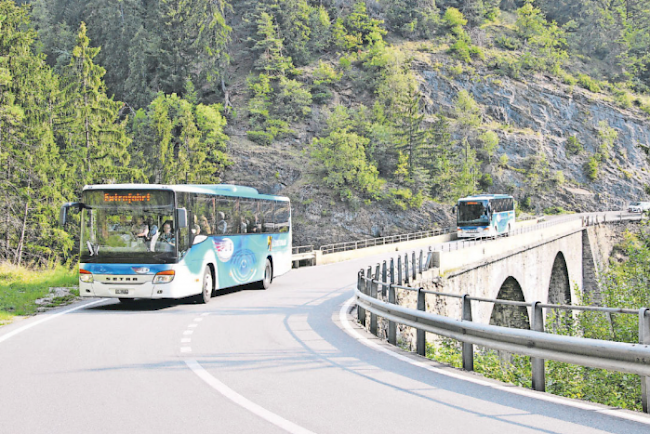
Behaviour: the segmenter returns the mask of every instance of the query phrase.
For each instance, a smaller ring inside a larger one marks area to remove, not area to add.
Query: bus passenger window
[[[261,201],[260,206],[260,211],[262,216],[263,233],[272,233],[276,232],[274,217],[274,201]]]
[[[216,200],[215,207],[216,208],[214,234],[219,235],[237,234],[239,231],[238,222],[236,219],[236,200],[226,197],[222,197]]]
[[[257,225],[259,224],[258,213],[258,202],[254,200],[250,199],[240,199],[240,233],[255,233],[259,232]],[[261,230],[261,224],[260,227]]]
[[[275,218],[276,224],[276,230],[279,232],[289,232],[290,208],[288,202],[276,202]]]

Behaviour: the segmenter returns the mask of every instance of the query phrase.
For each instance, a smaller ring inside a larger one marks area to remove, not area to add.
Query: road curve
[[[71,306],[0,328],[0,433],[331,433],[553,433],[650,433],[650,419],[643,415],[571,401],[530,392],[486,380],[478,376],[426,362],[426,368],[418,365],[424,360],[386,347],[357,327],[341,309],[352,296],[357,270],[387,256],[295,270],[277,279],[267,292],[245,288],[224,292],[204,306],[189,302],[138,302],[128,307],[111,300],[85,301]]]

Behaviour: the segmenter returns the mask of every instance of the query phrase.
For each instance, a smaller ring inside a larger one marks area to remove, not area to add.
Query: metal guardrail
[[[463,368],[470,371],[474,370],[473,345],[480,345],[498,350],[530,356],[532,368],[532,389],[545,391],[544,359],[549,359],[574,364],[641,375],[643,412],[649,413],[650,387],[650,309],[642,308],[637,310],[590,306],[554,305],[537,301],[527,302],[494,299],[426,290],[405,285],[416,281],[419,275],[432,268],[433,252],[430,247],[428,252],[406,254],[382,263],[359,272],[356,293],[359,322],[366,326],[366,310],[370,313],[369,331],[377,336],[378,317],[384,317],[388,322],[387,338],[389,343],[396,345],[396,323],[416,328],[416,353],[425,356],[427,332],[462,341],[462,352]],[[574,310],[637,315],[639,323],[639,344],[634,344],[558,335],[545,333],[543,309]],[[531,308],[531,331],[476,323],[472,321],[471,301],[485,302]],[[426,312],[426,294],[460,299],[462,303],[461,320]],[[397,305],[396,289],[417,292],[417,310]],[[583,227],[604,221],[589,215],[572,217],[583,219]]]
[[[341,252],[382,245],[397,243],[431,237],[455,232],[456,231],[455,227],[424,231],[390,236],[378,238],[374,238],[356,241],[336,243],[324,245],[319,248],[323,255],[328,254]]]
[[[610,223],[625,220],[639,220],[641,216],[631,215],[624,216],[621,212],[618,217],[608,216],[608,213],[591,213],[589,214],[576,214],[554,219],[549,221],[545,221],[537,224],[523,227],[512,230],[504,236],[514,236],[523,234],[554,226],[575,220],[582,220],[582,227],[598,225],[604,223]],[[474,246],[480,243],[491,241],[495,237],[484,237],[480,238],[459,238],[455,243],[445,243],[435,247],[434,250],[439,251],[453,251],[462,249],[468,247]]]
[[[309,253],[313,252],[313,245],[308,245],[304,246],[293,246],[292,249],[292,255],[302,254]]]

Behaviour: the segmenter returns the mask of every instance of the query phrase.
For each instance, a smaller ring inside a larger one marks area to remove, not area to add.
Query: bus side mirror
[[[80,208],[80,203],[76,202],[69,202],[62,205],[62,206],[60,210],[59,222],[60,226],[65,226],[67,222],[67,220],[68,212],[69,208]]]
[[[187,216],[187,212],[185,208],[178,208],[177,211],[178,220],[177,222],[177,226],[179,229],[188,227]]]
[[[452,214],[456,214],[456,206],[453,206],[451,210]]]

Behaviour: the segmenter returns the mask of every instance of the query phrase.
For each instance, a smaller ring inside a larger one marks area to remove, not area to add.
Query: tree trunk
[[[22,225],[21,234],[17,250],[16,257],[16,265],[20,265],[22,258],[23,248],[26,228],[28,213],[29,202],[27,199],[25,203],[25,208],[23,221]]]

